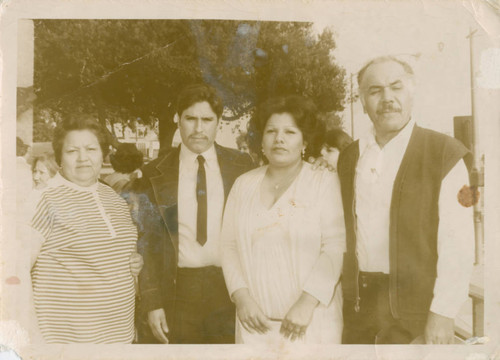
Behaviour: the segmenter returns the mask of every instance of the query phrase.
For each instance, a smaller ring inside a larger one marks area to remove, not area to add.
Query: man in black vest
[[[188,343],[193,344],[234,343],[235,308],[228,295],[221,268],[219,239],[223,208],[231,186],[237,177],[253,167],[250,156],[236,150],[225,148],[214,143],[223,109],[221,101],[212,87],[201,84],[187,87],[180,93],[177,106],[178,124],[182,141],[181,145],[150,163],[144,169],[138,198],[140,202],[140,237],[138,247],[144,258],[144,265],[139,279],[141,303],[141,309],[156,341],[163,343]]]
[[[341,181],[347,236],[347,251],[345,256],[342,283],[344,294],[344,324],[343,343],[356,344],[383,343],[408,343],[420,335],[424,335],[426,343],[439,344],[454,343],[454,319],[467,296],[474,255],[474,237],[472,209],[461,205],[457,199],[458,192],[468,184],[468,174],[463,158],[470,155],[468,150],[458,141],[448,136],[417,126],[411,115],[414,90],[414,73],[408,64],[394,57],[387,56],[374,59],[361,69],[358,75],[360,98],[364,109],[373,123],[373,132],[353,143],[341,153],[337,169]]]

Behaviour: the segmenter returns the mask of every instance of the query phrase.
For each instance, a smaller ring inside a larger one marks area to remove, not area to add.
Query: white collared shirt
[[[401,131],[382,148],[376,142],[374,130],[364,138],[360,139],[359,145],[360,155],[356,170],[355,193],[357,225],[357,253],[360,271],[389,273],[389,244],[390,210],[394,182],[416,122],[412,119]],[[443,180],[439,200],[438,252],[437,277],[434,289],[434,297],[430,310],[441,315],[454,318],[467,297],[474,256],[474,233],[472,208],[466,208],[460,205],[457,199],[457,195],[462,186],[468,184],[468,173],[463,160],[460,160]]]
[[[207,242],[202,246],[196,241],[197,223],[197,209],[196,186],[198,167],[197,154],[189,150],[183,143],[180,150],[178,197],[179,254],[178,267],[189,267],[220,266],[221,261],[219,241],[224,203],[224,191],[222,178],[214,146],[212,145],[208,150],[201,154],[205,159],[205,163],[207,191]]]
[[[370,132],[366,137],[360,139],[359,145],[360,155],[356,171],[356,205],[357,227],[357,243],[358,259],[361,271],[389,273],[389,230],[390,212],[393,184],[411,135],[415,122],[411,120],[397,135],[381,149],[376,141],[374,131]]]

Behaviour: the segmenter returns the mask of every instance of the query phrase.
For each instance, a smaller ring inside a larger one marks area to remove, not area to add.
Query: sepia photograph
[[[500,360],[500,209],[500,4],[497,0],[431,1],[402,0],[260,1],[149,1],[141,4],[127,0],[7,0],[0,3],[1,113],[0,359],[437,359]]]

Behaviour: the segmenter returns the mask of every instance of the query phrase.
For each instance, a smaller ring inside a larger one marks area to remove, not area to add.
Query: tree
[[[204,81],[214,86],[221,96],[228,110],[224,114],[225,120],[233,120],[252,112],[256,105],[271,96],[288,93],[302,94],[313,98],[322,112],[342,111],[345,93],[344,70],[336,64],[331,54],[335,47],[333,35],[328,29],[318,36],[313,33],[311,23],[214,20],[35,20],[35,73],[34,86],[37,97],[35,105],[35,123],[45,123],[47,114],[81,111],[96,114],[102,123],[126,122],[135,118],[148,125],[159,118],[161,147],[168,146],[171,142],[176,126],[172,121],[175,110],[175,102],[179,89],[190,83]],[[34,133],[35,140],[41,141],[39,134]]]
[[[97,114],[103,123],[107,117],[111,123],[125,121],[131,118],[138,118],[147,123],[154,118],[159,118],[163,124],[173,117],[173,106],[177,91],[183,84],[201,80],[201,75],[187,23],[183,21],[172,21],[166,22],[155,20],[35,20],[35,91],[38,96],[34,111],[50,108],[62,113],[81,111]]]

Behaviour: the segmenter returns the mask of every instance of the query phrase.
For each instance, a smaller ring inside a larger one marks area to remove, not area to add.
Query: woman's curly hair
[[[306,157],[311,156],[318,156],[322,144],[325,131],[325,125],[317,116],[317,108],[312,100],[299,95],[289,95],[272,98],[266,101],[259,106],[249,123],[248,132],[249,146],[255,153],[261,153],[262,138],[264,129],[270,117],[275,114],[281,114],[286,113],[291,115],[300,130],[307,145],[306,150]]]

